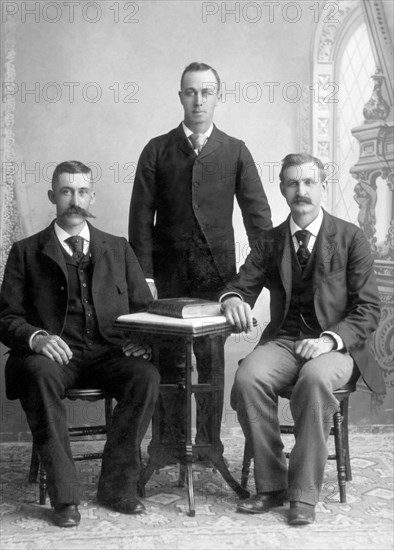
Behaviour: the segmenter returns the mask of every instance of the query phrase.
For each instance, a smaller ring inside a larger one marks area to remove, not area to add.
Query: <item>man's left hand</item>
[[[296,342],[295,352],[299,357],[307,360],[315,358],[321,355],[329,352],[336,348],[336,343],[334,339],[329,336],[325,335],[318,338],[310,339],[304,339]]]
[[[123,353],[128,357],[130,356],[137,357],[141,357],[148,360],[151,358],[152,352],[151,348],[146,345],[141,345],[136,343],[131,340],[128,340],[123,344],[122,349]]]

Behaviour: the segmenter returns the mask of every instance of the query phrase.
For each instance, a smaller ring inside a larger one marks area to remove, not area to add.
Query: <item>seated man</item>
[[[327,183],[323,165],[320,160],[306,154],[290,154],[284,158],[280,174],[280,189],[290,208],[290,216],[279,227],[263,232],[234,280],[226,286],[220,297],[225,317],[240,330],[249,331],[252,325],[251,309],[264,286],[270,290],[271,320],[257,346],[241,363],[237,371],[231,397],[231,404],[236,411],[245,436],[253,449],[256,495],[238,504],[237,511],[249,513],[263,513],[282,504],[287,496],[290,501],[289,524],[297,526],[315,521],[315,506],[319,498],[327,455],[327,442],[331,424],[327,417],[338,404],[332,392],[349,381],[356,369],[372,391],[384,393],[384,383],[378,366],[369,353],[369,337],[376,328],[380,317],[380,304],[369,245],[362,231],[354,225],[330,215],[320,207]],[[295,425],[295,443],[287,469],[277,412],[278,394],[287,385],[294,385],[290,405]]]
[[[145,507],[136,497],[140,469],[139,448],[153,413],[159,390],[159,373],[149,361],[150,349],[142,343],[126,340],[122,334],[114,330],[114,321],[119,315],[144,309],[152,299],[150,291],[136,257],[126,240],[97,230],[86,219],[95,197],[89,168],[79,161],[62,162],[54,171],[49,199],[56,207],[56,220],[46,229],[13,245],[7,263],[0,296],[0,340],[11,349],[6,366],[7,398],[19,398],[26,415],[41,460],[47,473],[48,491],[54,511],[54,523],[62,528],[79,525],[80,517],[78,510],[80,491],[78,479],[70,448],[64,399],[66,388],[101,387],[118,400],[104,450],[97,497],[99,503],[125,514],[141,513]]]

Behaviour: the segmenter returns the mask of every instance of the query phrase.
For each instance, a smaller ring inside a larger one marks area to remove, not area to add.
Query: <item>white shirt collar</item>
[[[316,238],[318,234],[322,224],[323,218],[323,212],[322,208],[320,208],[318,216],[306,227],[303,229],[307,230]],[[301,229],[295,222],[291,216],[290,219],[290,227],[291,235],[294,236],[295,232],[301,230]]]
[[[185,134],[187,138],[195,132],[191,131],[182,121],[182,127]],[[213,130],[213,122],[206,132],[202,133],[208,138],[209,138]]]
[[[72,255],[72,252],[68,244],[64,241],[69,238],[71,235],[64,230],[55,222],[54,227],[56,235],[62,245],[68,253]],[[90,239],[90,232],[88,224],[87,225],[86,221],[83,227],[79,234],[84,240],[84,254],[86,254],[89,247]]]

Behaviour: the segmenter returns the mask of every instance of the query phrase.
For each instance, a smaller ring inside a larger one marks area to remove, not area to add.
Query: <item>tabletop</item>
[[[202,336],[226,334],[230,334],[235,329],[226,320],[224,316],[203,317],[183,319],[142,312],[139,313],[128,314],[118,317],[115,323],[115,327],[130,330],[134,330],[145,333],[154,334],[167,334],[177,336],[191,336],[195,337]]]

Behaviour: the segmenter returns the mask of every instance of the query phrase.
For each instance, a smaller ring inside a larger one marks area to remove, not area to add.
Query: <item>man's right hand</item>
[[[231,324],[235,326],[239,333],[243,331],[247,333],[251,331],[253,326],[253,319],[251,307],[248,304],[237,297],[232,297],[223,301],[222,309],[227,321]]]
[[[152,296],[154,300],[158,299],[158,294],[157,289],[154,282],[152,281],[147,281],[147,283],[151,292]]]
[[[32,350],[36,353],[44,356],[60,364],[68,364],[73,355],[71,350],[64,340],[63,340],[58,336],[52,335],[36,334],[31,343]]]

